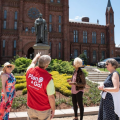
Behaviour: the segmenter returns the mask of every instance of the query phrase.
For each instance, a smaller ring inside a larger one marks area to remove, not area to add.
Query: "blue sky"
[[[84,17],[89,17],[91,23],[97,23],[97,19],[99,20],[99,24],[104,25],[106,25],[106,19],[105,14],[108,1],[109,0],[69,0],[69,19],[71,19],[77,21],[81,21],[81,18]],[[110,0],[111,2],[112,7],[114,12],[114,16],[115,32],[115,41],[116,45],[120,44],[120,0]]]

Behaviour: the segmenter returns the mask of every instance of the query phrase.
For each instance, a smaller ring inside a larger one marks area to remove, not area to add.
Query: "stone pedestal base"
[[[39,52],[41,52],[41,55],[49,55],[49,52],[50,46],[45,44],[39,43],[37,45],[36,43],[33,47],[34,51],[34,56]]]

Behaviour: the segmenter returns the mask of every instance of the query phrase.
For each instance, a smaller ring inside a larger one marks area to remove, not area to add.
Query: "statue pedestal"
[[[48,55],[49,53],[50,46],[46,44],[38,43],[39,44],[35,44],[33,47],[34,51],[34,56],[39,52],[41,52],[41,55]]]

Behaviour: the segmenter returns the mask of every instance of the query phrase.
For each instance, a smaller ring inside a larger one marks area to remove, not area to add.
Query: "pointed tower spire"
[[[110,0],[108,0],[108,4],[107,7],[112,7],[111,4]]]

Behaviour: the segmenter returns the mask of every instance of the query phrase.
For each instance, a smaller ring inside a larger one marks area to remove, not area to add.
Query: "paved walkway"
[[[97,120],[98,115],[93,115],[89,116],[85,116],[84,115],[83,120]],[[73,120],[74,117],[64,117],[62,118],[54,118],[51,120]]]

